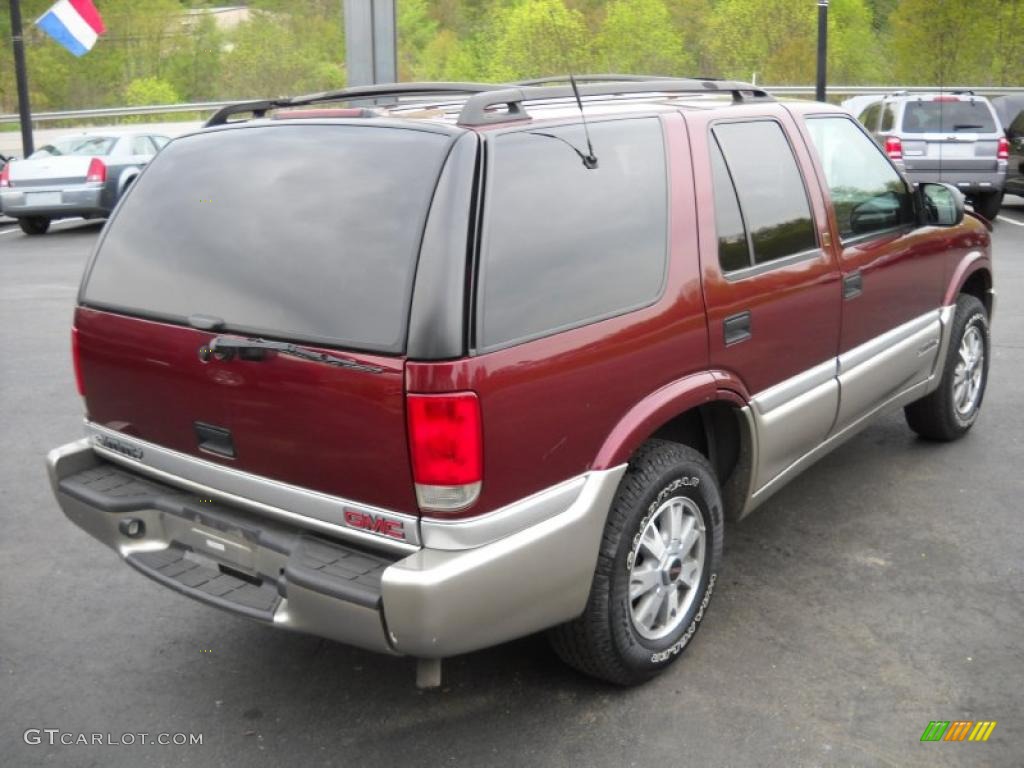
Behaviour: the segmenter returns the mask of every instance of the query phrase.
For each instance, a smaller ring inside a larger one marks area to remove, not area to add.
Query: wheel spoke
[[[700,565],[696,559],[691,559],[686,561],[682,565],[682,569],[679,578],[682,583],[689,588],[693,588],[697,581],[700,569]]]
[[[683,508],[679,503],[671,507],[665,514],[668,518],[668,537],[670,541],[674,540],[678,541],[681,537],[683,524]]]
[[[662,560],[666,551],[665,543],[657,529],[654,525],[649,525],[642,536],[640,547],[647,552],[658,562]]]
[[[652,591],[642,598],[634,611],[634,616],[637,621],[649,629],[653,626],[654,621],[662,602],[661,596],[656,591]]]
[[[696,518],[692,517],[688,517],[684,528],[684,532],[681,538],[680,543],[679,552],[684,556],[688,554],[700,537],[700,532],[697,526]]]
[[[646,569],[637,569],[632,572],[630,579],[629,593],[631,602],[635,600],[659,586],[661,574],[660,570],[656,567],[651,567]]]

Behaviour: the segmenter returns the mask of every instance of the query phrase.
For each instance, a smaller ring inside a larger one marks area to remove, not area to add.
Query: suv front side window
[[[845,240],[887,232],[914,223],[915,217],[911,193],[903,179],[882,153],[876,143],[868,137],[849,119],[842,117],[818,117],[807,120],[808,129],[823,167],[837,221],[840,237]]]

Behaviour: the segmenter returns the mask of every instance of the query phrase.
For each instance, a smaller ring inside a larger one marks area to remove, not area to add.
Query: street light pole
[[[34,149],[27,77],[22,30],[22,23],[20,5],[20,0],[10,0],[10,13],[12,42],[17,86],[23,157],[27,157],[33,153]]]
[[[827,23],[829,0],[817,0],[818,12],[817,70],[816,93],[816,100],[822,102],[826,100],[827,34]]]

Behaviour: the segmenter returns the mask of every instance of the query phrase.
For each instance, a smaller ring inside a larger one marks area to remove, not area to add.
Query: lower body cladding
[[[162,584],[202,602],[273,625],[301,631],[377,652],[436,659],[477,650],[557,625],[578,616],[586,606],[607,511],[626,466],[586,474],[470,523],[441,523],[423,537],[428,546],[406,554],[330,537],[204,496],[203,492],[170,485],[97,455],[88,439],[57,448],[47,456],[51,482],[62,510],[72,522],[115,551],[131,566]]]

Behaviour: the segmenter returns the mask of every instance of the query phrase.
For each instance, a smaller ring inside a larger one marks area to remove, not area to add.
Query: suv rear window
[[[83,304],[182,323],[193,313],[223,317],[229,330],[395,354],[404,348],[412,283],[425,219],[450,140],[449,136],[424,130],[343,125],[284,125],[233,129],[193,135],[171,142],[149,165],[123,203],[101,243],[83,289]]]
[[[485,351],[618,315],[653,303],[661,293],[667,260],[667,177],[664,142],[660,122],[656,117],[591,123],[590,131],[598,168],[587,170],[577,152],[587,145],[580,125],[511,132],[495,138],[487,193],[478,300],[478,346]]]
[[[932,101],[930,102],[908,102],[905,107],[903,118],[902,131],[910,133],[995,133],[996,127],[988,104],[980,101]]]

